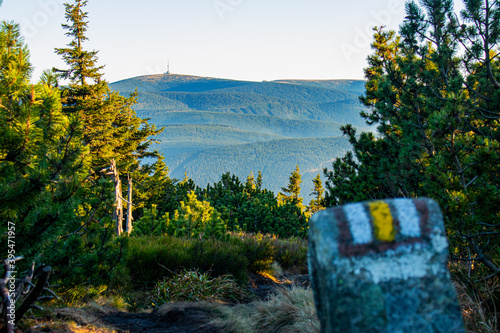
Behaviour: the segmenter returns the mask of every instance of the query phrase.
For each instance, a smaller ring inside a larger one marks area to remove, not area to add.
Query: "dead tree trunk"
[[[115,160],[113,159],[111,162],[111,170],[113,173],[113,179],[115,183],[115,208],[113,214],[113,218],[116,222],[116,232],[119,237],[123,232],[123,204],[121,198],[121,181],[119,177],[119,174],[117,169]]]
[[[118,171],[116,165],[116,161],[112,158],[110,167],[107,170],[106,174],[111,176],[115,184],[115,201],[113,213],[112,218],[114,222],[115,220],[116,226],[116,231],[118,236],[123,233],[123,206],[121,198],[121,182]]]
[[[127,212],[127,216],[125,230],[126,233],[129,234],[132,232],[132,222],[133,218],[132,213],[132,179],[129,174],[127,175],[128,179],[128,185]]]
[[[112,219],[116,224],[116,231],[119,237],[124,231],[129,235],[132,231],[132,219],[133,221],[132,212],[132,180],[129,173],[127,176],[128,180],[128,200],[125,200],[122,196],[122,191],[121,182],[115,160],[112,158],[110,167],[102,170],[101,171],[111,176],[115,184],[115,201]],[[124,216],[123,211],[123,202],[127,202],[127,215],[125,229],[123,223]]]

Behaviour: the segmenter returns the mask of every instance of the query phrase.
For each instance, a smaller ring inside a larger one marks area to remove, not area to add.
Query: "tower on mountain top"
[[[169,63],[169,59],[167,62],[167,70],[165,74],[170,74]]]

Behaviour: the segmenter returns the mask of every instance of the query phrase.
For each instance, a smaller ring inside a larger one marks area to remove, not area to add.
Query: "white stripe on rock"
[[[392,203],[396,209],[399,222],[400,222],[400,229],[401,233],[405,236],[412,237],[421,237],[420,220],[413,200],[407,199],[396,199],[392,201]]]
[[[350,231],[353,238],[354,244],[364,244],[372,242],[372,227],[369,218],[365,209],[362,204],[348,204],[343,207],[344,212],[349,225]]]

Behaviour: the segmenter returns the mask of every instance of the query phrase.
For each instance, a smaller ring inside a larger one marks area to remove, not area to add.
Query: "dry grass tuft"
[[[500,291],[498,284],[498,282],[492,285],[491,283],[483,285],[483,290],[479,290],[461,281],[455,281],[455,285],[464,320],[464,324],[467,332],[474,333],[494,333],[498,332],[499,326],[498,301],[498,295]]]
[[[320,331],[320,324],[316,314],[312,290],[310,288],[292,287],[291,289],[281,288],[266,301],[255,301],[251,303],[222,309],[222,319],[218,319],[213,322],[222,329],[227,332],[250,333],[312,333]]]
[[[458,297],[466,330],[471,333],[495,333],[500,331],[499,327],[500,295],[500,277],[494,277],[487,280],[482,280],[474,281],[479,276],[485,276],[476,273],[472,264],[457,262],[451,262],[448,266],[454,282]]]
[[[234,281],[230,275],[219,276],[212,279],[207,272],[201,273],[197,271],[189,271],[185,270],[176,274],[171,278],[162,280],[157,283],[154,289],[154,293],[156,300],[156,305],[159,305],[170,302],[179,302],[188,301],[192,302],[199,301],[219,301],[232,303],[236,303],[248,298],[248,293]]]

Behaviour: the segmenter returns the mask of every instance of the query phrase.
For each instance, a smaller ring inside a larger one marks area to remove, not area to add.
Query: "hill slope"
[[[165,131],[157,137],[161,142],[154,147],[165,155],[173,177],[182,178],[185,171],[201,186],[220,180],[221,174],[230,171],[244,180],[252,172],[263,171],[264,187],[277,191],[287,184],[289,175],[298,163],[303,177],[303,195],[307,196],[312,185],[311,179],[336,157],[343,155],[350,147],[346,138],[341,137],[340,125],[348,123],[368,131],[365,121],[358,116],[363,107],[357,98],[364,92],[364,81],[350,80],[281,80],[269,82],[254,82],[171,74],[136,77],[111,84],[112,89],[128,94],[138,90],[138,104],[134,107],[140,117],[148,118],[159,127],[165,127]]]

